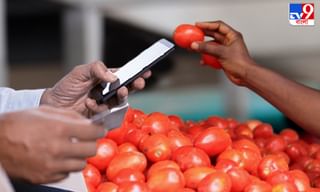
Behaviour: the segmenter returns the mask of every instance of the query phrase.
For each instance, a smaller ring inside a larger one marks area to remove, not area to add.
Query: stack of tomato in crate
[[[122,126],[107,133],[106,137],[97,141],[97,155],[88,159],[87,167],[82,171],[89,191],[104,192],[189,192],[197,191],[202,192],[271,192],[311,192],[320,191],[317,187],[320,187],[320,145],[300,138],[296,131],[289,129],[284,129],[278,134],[274,133],[272,127],[268,124],[253,120],[242,123],[230,118],[226,119],[214,116],[200,122],[184,121],[176,115],[168,115],[158,112],[146,114],[136,109],[129,109]]]

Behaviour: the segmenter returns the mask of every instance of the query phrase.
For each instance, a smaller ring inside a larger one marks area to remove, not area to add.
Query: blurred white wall
[[[7,76],[8,76],[7,72],[6,57],[6,53],[5,49],[6,45],[5,36],[5,29],[6,31],[5,24],[5,0],[0,0],[0,86],[4,86],[7,85]]]

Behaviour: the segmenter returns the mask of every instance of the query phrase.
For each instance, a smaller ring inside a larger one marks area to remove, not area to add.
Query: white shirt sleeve
[[[38,107],[40,104],[40,100],[42,95],[44,91],[44,89],[24,90],[15,90],[10,88],[0,87],[0,113],[8,112],[13,111],[31,108]]]

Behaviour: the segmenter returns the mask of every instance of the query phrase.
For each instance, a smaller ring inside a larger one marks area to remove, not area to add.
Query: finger
[[[105,134],[105,133],[104,129],[100,126],[92,124],[93,123],[87,124],[79,124],[73,123],[75,124],[71,124],[68,128],[67,126],[63,132],[65,138],[69,141],[73,138],[75,138],[80,141],[94,141],[104,136]]]
[[[72,172],[76,172],[80,171],[84,169],[86,165],[86,163],[85,159],[68,159],[70,158],[66,159],[57,160],[59,165],[59,167],[57,167],[57,171],[61,173],[61,174],[66,173]]]
[[[128,89],[127,88],[123,86],[122,88],[121,86],[121,88],[117,90],[117,95],[119,100],[123,100],[121,99],[129,97],[128,96]]]
[[[91,111],[95,113],[99,113],[104,111],[107,110],[108,110],[108,105],[104,104],[102,104],[98,105],[94,99],[87,98],[85,102],[87,108]]]
[[[62,156],[65,158],[74,158],[83,159],[91,157],[95,155],[96,153],[97,146],[96,145],[96,141],[90,141],[92,142],[86,141],[81,141],[75,142],[73,143],[69,141],[65,141],[65,143],[63,143],[66,147],[64,148],[62,152]]]
[[[213,22],[197,22],[196,25],[197,26],[202,29],[204,30],[208,30],[217,32],[223,35],[228,39],[232,41],[236,39],[239,35],[240,33],[222,21],[215,21]]]
[[[142,90],[145,86],[145,80],[142,78],[137,78],[132,84],[132,89],[135,90]]]
[[[39,109],[40,111],[51,114],[52,115],[56,115],[60,116],[73,118],[76,119],[84,119],[84,116],[83,116],[79,113],[73,110],[69,109],[62,108],[58,108],[46,106],[40,106]]]
[[[214,41],[221,43],[219,44],[224,44],[225,40],[225,36],[221,35],[220,33],[208,30],[204,30],[204,33],[208,36],[210,36],[214,38]]]
[[[152,74],[151,70],[149,70],[145,72],[142,76],[145,80],[146,79],[150,78]]]
[[[191,48],[196,51],[201,53],[205,53],[210,54],[214,56],[221,57],[223,54],[224,50],[224,46],[222,45],[217,44],[213,44],[209,42],[194,42],[193,44],[192,42]]]
[[[117,77],[109,70],[107,68],[101,61],[99,61],[92,63],[90,66],[90,71],[91,77],[95,78],[99,80],[101,80],[105,82],[113,82],[117,80]]]

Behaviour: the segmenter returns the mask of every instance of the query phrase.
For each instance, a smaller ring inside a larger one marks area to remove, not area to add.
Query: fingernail
[[[191,48],[195,50],[197,50],[199,48],[199,44],[195,42],[194,42],[191,44]]]

